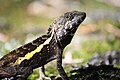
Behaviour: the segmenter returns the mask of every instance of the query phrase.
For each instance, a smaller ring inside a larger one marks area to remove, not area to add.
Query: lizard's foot
[[[45,69],[43,65],[41,68],[40,66],[40,78],[37,80],[53,80],[51,78],[47,77],[46,77],[45,73]]]

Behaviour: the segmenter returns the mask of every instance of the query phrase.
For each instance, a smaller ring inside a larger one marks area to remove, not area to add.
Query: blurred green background
[[[120,49],[120,0],[0,0],[0,57],[1,57],[6,54],[10,51],[24,44],[29,42],[46,33],[49,26],[56,19],[61,15],[69,11],[76,10],[83,11],[87,13],[87,17],[83,23],[82,23],[80,28],[77,31],[70,45],[66,47],[66,48],[64,52],[64,57],[63,63],[66,64],[72,65],[85,63],[87,60],[91,58],[94,53],[103,54],[108,51],[113,51],[111,50],[119,51]],[[47,75],[53,75],[57,74],[57,70],[53,67],[55,66],[50,66],[50,62],[47,67]],[[39,77],[39,72],[37,69],[30,77],[29,79],[33,80],[38,77]],[[65,68],[67,72],[68,67],[65,67]],[[53,71],[51,68],[54,68],[54,73]],[[55,62],[51,62],[54,64],[55,65]]]

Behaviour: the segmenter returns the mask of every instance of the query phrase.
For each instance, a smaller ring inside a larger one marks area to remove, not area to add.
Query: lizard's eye
[[[66,18],[69,18],[67,15]]]

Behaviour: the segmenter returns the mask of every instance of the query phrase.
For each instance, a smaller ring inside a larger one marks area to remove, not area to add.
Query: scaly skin
[[[64,49],[71,41],[78,27],[84,20],[86,16],[87,15],[83,12],[75,11],[71,11],[73,12],[68,12],[66,13],[62,16],[56,21],[52,24],[52,26],[48,29],[48,33],[47,34],[40,37],[33,41],[18,48],[10,52],[6,55],[1,58],[0,61],[0,77],[3,78],[10,78],[14,80],[26,80],[28,76],[32,73],[33,69],[40,67],[42,67],[47,63],[55,59],[57,60],[57,68],[59,73],[63,80],[69,80],[69,79],[66,74],[62,66],[62,54]]]

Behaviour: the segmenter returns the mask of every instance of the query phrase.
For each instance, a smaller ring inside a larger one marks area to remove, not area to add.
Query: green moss
[[[39,70],[37,69],[35,70],[34,70],[32,74],[28,77],[28,80],[37,80],[35,79],[39,78]]]

